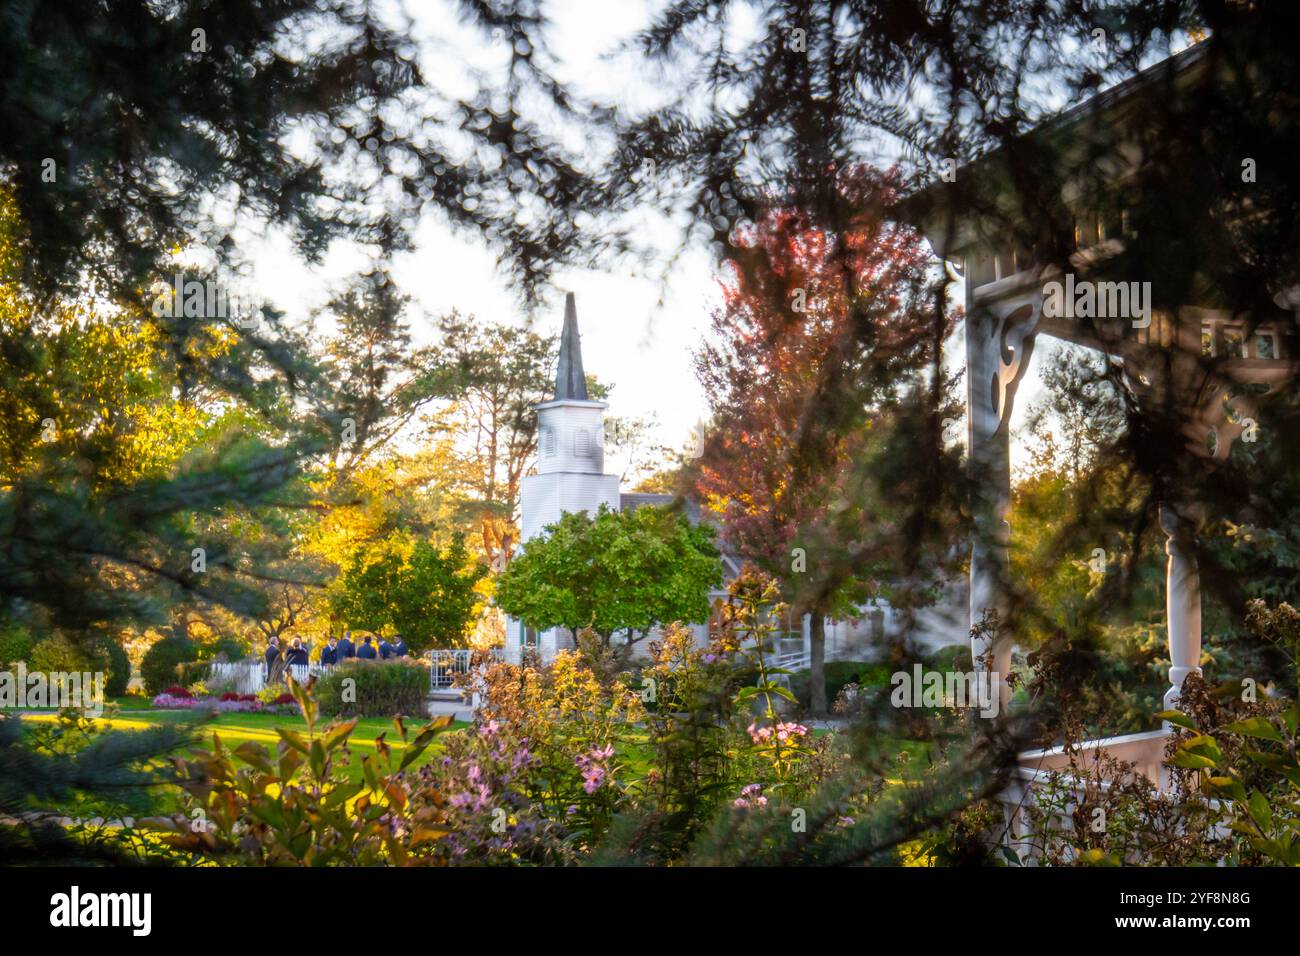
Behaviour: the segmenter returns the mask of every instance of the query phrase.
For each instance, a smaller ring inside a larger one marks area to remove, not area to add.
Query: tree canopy
[[[487,569],[473,559],[461,536],[456,536],[449,547],[440,550],[427,540],[416,541],[405,555],[399,541],[366,563],[360,554],[345,568],[333,601],[333,610],[347,627],[401,635],[412,650],[419,651],[434,647],[457,647],[466,645],[481,597],[475,590]]]
[[[497,603],[505,612],[540,630],[563,627],[575,632],[591,628],[608,647],[615,633],[625,633],[629,645],[644,638],[651,628],[674,622],[701,622],[709,619],[709,591],[721,584],[721,565],[711,526],[693,525],[682,513],[649,506],[618,512],[602,507],[594,517],[585,512],[567,513],[526,546],[497,581]]]

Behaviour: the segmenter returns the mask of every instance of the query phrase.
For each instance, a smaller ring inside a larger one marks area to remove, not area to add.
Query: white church
[[[618,476],[604,472],[605,413],[609,404],[588,398],[574,294],[567,294],[553,399],[535,405],[538,416],[538,455],[534,472],[521,480],[521,549],[567,512],[595,514],[602,504],[613,510],[633,509],[645,505],[663,506],[674,502],[674,495],[622,492]],[[891,622],[892,612],[887,607],[865,610],[860,618],[826,621],[826,659],[864,659],[873,641]],[[551,660],[558,651],[575,646],[572,632],[562,627],[539,632],[518,619],[507,618],[504,658],[517,664],[527,649],[534,649],[543,662]],[[787,667],[807,667],[810,628],[806,619],[794,623],[775,649]],[[738,560],[724,553],[722,557],[724,583],[740,572]],[[697,643],[708,643],[709,622],[693,623]],[[693,522],[702,520],[697,505],[687,501],[687,513]],[[709,595],[715,608],[727,599],[725,589]],[[635,653],[644,654],[649,642],[644,640],[637,643]]]

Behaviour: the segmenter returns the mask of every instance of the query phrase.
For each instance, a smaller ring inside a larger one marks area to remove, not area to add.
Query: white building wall
[[[520,495],[522,541],[525,549],[527,542],[541,533],[546,526],[557,522],[564,513],[586,512],[593,517],[603,503],[612,510],[619,510],[619,483],[616,475],[553,472],[525,477],[521,482]]]
[[[563,514],[585,512],[594,517],[601,505],[620,510],[619,476],[603,474],[604,414],[608,404],[599,401],[557,400],[537,406],[539,422],[537,473],[522,479],[520,490],[521,529],[521,551],[548,526],[559,521]],[[557,651],[574,646],[573,637],[567,629],[556,628],[537,634],[537,647],[543,661],[551,660]],[[504,652],[508,661],[517,664],[522,656],[521,621],[507,617]]]
[[[539,420],[537,468],[538,475],[553,472],[603,474],[604,413],[609,405],[596,401],[557,400],[537,405]]]

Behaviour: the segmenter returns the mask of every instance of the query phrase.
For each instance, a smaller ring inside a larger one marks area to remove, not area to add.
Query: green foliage
[[[425,713],[424,701],[431,685],[428,667],[408,662],[377,661],[354,661],[338,666],[318,684],[317,695],[321,712],[328,716],[413,716]]]
[[[192,640],[180,635],[172,635],[161,639],[148,649],[141,663],[141,676],[148,694],[156,695],[171,685],[187,683],[185,673],[178,671],[178,667],[198,660],[198,647]]]
[[[15,717],[0,717],[0,857],[9,865],[69,865],[93,862],[124,863],[166,860],[156,845],[148,846],[134,828],[107,829],[83,822],[63,827],[56,820],[67,815],[87,820],[95,816],[111,819],[148,812],[152,808],[153,792],[174,778],[161,759],[191,739],[190,724],[173,724],[136,732],[105,731],[103,725],[67,710],[55,722],[31,724]]]
[[[1229,680],[1213,688],[1195,673],[1183,681],[1178,709],[1154,714],[1172,726],[1175,735],[1166,746],[1164,764],[1169,770],[1168,786],[1161,792],[1134,766],[1103,753],[1100,760],[1077,756],[1078,725],[1066,728],[1067,765],[1036,786],[1033,800],[1026,803],[1026,838],[1019,841],[1039,863],[1103,865],[1140,864],[1150,866],[1300,864],[1300,735],[1300,705],[1251,681]],[[1256,600],[1249,606],[1246,626],[1259,637],[1276,642],[1292,662],[1300,650],[1300,614],[1286,604],[1271,608]],[[1003,849],[1010,863],[1023,863],[1024,847]],[[1081,825],[1080,821],[1100,821],[1104,826]],[[1074,826],[1062,826],[1063,819],[1074,819]]]
[[[656,624],[705,621],[709,616],[708,592],[721,583],[721,568],[712,527],[690,524],[685,516],[666,509],[644,506],[631,511],[612,511],[603,506],[597,514],[567,513],[528,546],[497,581],[497,604],[509,614],[541,630],[561,625],[575,632],[589,627],[608,645],[614,632],[628,630],[635,641]]]
[[[220,637],[214,642],[203,646],[197,649],[201,660],[214,659],[224,653],[226,660],[233,662],[242,660],[249,654],[245,643],[234,638],[226,637]]]
[[[1284,702],[1261,713],[1212,728],[1201,728],[1195,719],[1176,711],[1160,715],[1191,732],[1182,736],[1167,764],[1189,773],[1203,796],[1220,801],[1223,809],[1218,819],[1260,856],[1278,865],[1300,866],[1300,759],[1296,758],[1300,740],[1300,703]]]
[[[40,642],[33,649],[28,669],[49,673],[62,672],[86,672],[107,671],[109,663],[108,653],[101,643],[85,645],[75,643],[64,634],[56,634]]]
[[[126,695],[131,675],[131,664],[127,652],[117,641],[107,637],[102,643],[108,658],[108,673],[105,686],[105,692],[108,697],[120,697]]]
[[[486,561],[497,567],[517,549],[520,481],[536,459],[538,421],[533,406],[551,396],[557,341],[510,323],[487,322],[453,311],[439,319],[440,340],[430,381],[435,393],[453,402],[452,425],[465,451],[461,469],[469,492],[457,509],[477,525]]]
[[[888,684],[890,671],[885,665],[853,661],[830,661],[825,663],[825,692],[827,701],[834,702],[846,685],[856,684],[861,687],[882,686]],[[790,675],[789,682],[791,690],[802,706],[807,707],[811,704],[809,671],[800,671]]]
[[[398,758],[380,735],[376,755],[362,757],[362,781],[353,783],[348,776],[349,741],[358,721],[333,722],[317,731],[317,708],[312,681],[305,686],[289,681],[306,726],[306,733],[278,726],[279,742],[273,754],[261,744],[249,741],[229,751],[214,732],[210,751],[199,751],[194,759],[178,761],[182,786],[190,798],[186,812],[142,821],[140,825],[161,833],[164,843],[195,858],[226,865],[366,866],[428,864],[446,860],[441,843],[447,835],[441,799],[421,789],[421,777],[409,768],[451,723],[450,716],[431,720],[410,739],[403,721],[395,721],[395,729],[406,744]]]
[[[281,414],[282,382],[219,317],[177,329],[161,329],[150,313],[71,297],[42,302],[23,281],[33,253],[13,190],[0,181],[0,416],[8,425],[0,457],[0,513],[8,546],[0,549],[0,614],[38,614],[42,624],[77,634],[116,620],[166,620],[168,607],[186,595],[247,612],[262,604],[262,592],[244,572],[267,563],[287,545],[284,534],[254,534],[254,526],[274,527],[267,500],[293,505],[298,460],[315,438]],[[194,547],[202,547],[207,568],[199,575],[191,561]]]
[[[439,551],[430,540],[416,542],[407,559],[394,547],[367,563],[364,555],[356,555],[344,575],[342,585],[333,602],[334,613],[352,628],[375,631],[391,630],[401,634],[412,651],[435,647],[465,646],[479,599],[475,589],[487,569],[472,559],[461,535],[457,535],[449,548]]]
[[[1193,692],[1183,691],[1188,703],[1180,710],[1159,715],[1188,732],[1182,735],[1168,765],[1184,770],[1191,779],[1186,782],[1204,796],[1221,801],[1221,821],[1258,856],[1281,866],[1300,866],[1300,701],[1260,695],[1259,689],[1241,690],[1239,684],[1225,689],[1238,697],[1223,702],[1207,693],[1198,693],[1194,682]],[[1271,608],[1260,599],[1249,603],[1247,625],[1254,633],[1280,646],[1294,669],[1300,668],[1300,613],[1287,603]]]
[[[0,629],[0,669],[7,669],[18,661],[30,661],[32,651],[37,642],[36,637],[23,626],[10,622]]]
[[[27,659],[29,669],[48,673],[101,672],[105,674],[105,693],[109,698],[125,695],[131,675],[131,667],[128,655],[118,642],[109,637],[102,637],[81,642],[74,641],[66,635],[56,634],[36,644]]]

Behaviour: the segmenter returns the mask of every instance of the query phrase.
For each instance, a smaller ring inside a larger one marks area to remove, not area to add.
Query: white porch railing
[[[811,665],[809,653],[802,650],[793,652],[769,655],[764,659],[767,666],[794,671],[809,669]]]
[[[471,649],[433,649],[426,654],[430,664],[430,691],[445,690],[452,687],[456,676],[469,673],[475,651]],[[492,649],[490,653],[492,660],[503,660],[503,655],[499,649]]]
[[[1165,745],[1171,737],[1168,729],[1084,741],[1076,747],[1073,758],[1061,746],[1024,752],[1018,755],[1019,766],[1014,770],[1006,788],[996,798],[1002,809],[1003,827],[997,837],[1017,854],[1026,865],[1037,865],[1044,833],[1035,833],[1029,818],[1038,810],[1038,826],[1065,833],[1074,828],[1073,814],[1083,795],[1084,781],[1075,775],[1089,777],[1105,758],[1130,765],[1133,773],[1149,780],[1161,795],[1169,793],[1170,777],[1164,758]],[[1093,782],[1100,790],[1111,790],[1112,781],[1101,780]],[[1044,793],[1050,795],[1048,808],[1039,798]],[[1053,775],[1060,775],[1054,788],[1051,783]]]

